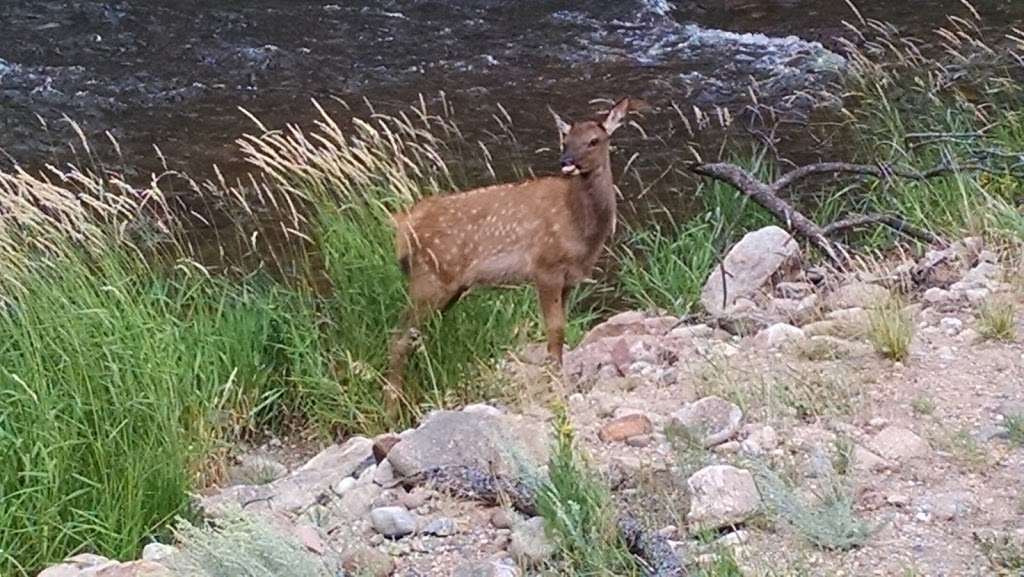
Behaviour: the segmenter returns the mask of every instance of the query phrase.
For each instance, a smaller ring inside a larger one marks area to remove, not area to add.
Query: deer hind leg
[[[410,354],[416,345],[423,325],[435,312],[442,311],[462,292],[458,287],[448,287],[433,275],[419,275],[410,277],[409,290],[409,304],[402,316],[399,326],[393,334],[389,349],[389,366],[387,374],[386,401],[390,412],[394,414],[398,411],[403,394],[405,368]]]
[[[537,280],[537,288],[539,303],[545,322],[547,337],[547,350],[550,357],[557,365],[561,367],[566,322],[565,305],[565,298],[568,293],[564,275],[546,275]]]

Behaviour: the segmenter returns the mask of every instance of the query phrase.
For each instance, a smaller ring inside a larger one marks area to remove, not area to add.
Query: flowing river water
[[[126,173],[141,179],[159,168],[157,146],[171,168],[208,177],[214,164],[235,177],[246,170],[234,141],[243,132],[256,129],[240,110],[242,106],[270,127],[311,123],[317,114],[310,101],[315,98],[340,117],[365,113],[364,100],[385,111],[445,97],[458,112],[457,121],[471,140],[495,132],[499,103],[507,109],[519,143],[530,152],[556,144],[548,106],[571,118],[593,111],[590,99],[628,95],[644,99],[652,107],[642,122],[650,139],[633,130],[619,139],[619,159],[637,152],[651,175],[662,175],[681,157],[689,136],[680,128],[678,111],[749,103],[753,83],[759,102],[799,115],[810,107],[810,95],[832,80],[845,63],[839,37],[856,38],[843,22],[858,20],[849,4],[841,0],[473,0],[459,2],[434,0],[324,1],[290,0],[3,0],[0,4],[0,168],[16,162],[28,166],[68,160],[66,143],[75,137],[64,117],[76,120],[93,141],[105,142],[107,132],[120,143]],[[861,16],[889,21],[906,33],[927,38],[949,13],[969,18],[969,9],[958,0],[856,0]],[[1024,17],[1024,3],[1019,0],[975,0],[974,5],[988,27],[1008,29]],[[684,177],[663,179],[652,196],[671,205],[687,185]],[[541,173],[554,170],[555,154],[549,151],[526,157],[525,162]],[[499,177],[510,173],[500,154],[493,161]],[[802,150],[797,135],[794,155],[815,155],[821,150]],[[626,187],[623,194],[638,196],[648,187]],[[334,101],[336,97],[353,105],[351,113]]]

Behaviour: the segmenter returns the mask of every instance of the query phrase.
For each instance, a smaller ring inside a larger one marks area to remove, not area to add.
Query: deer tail
[[[391,214],[392,223],[395,229],[395,244],[397,261],[402,272],[406,277],[410,274],[411,266],[412,249],[411,242],[412,233],[407,214]]]

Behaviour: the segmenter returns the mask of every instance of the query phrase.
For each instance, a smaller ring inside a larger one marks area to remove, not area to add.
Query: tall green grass
[[[702,182],[696,192],[701,208],[697,215],[688,219],[681,219],[666,208],[651,210],[645,223],[626,225],[624,238],[614,250],[617,267],[614,279],[616,300],[630,307],[663,310],[675,315],[684,315],[696,311],[703,286],[722,253],[747,232],[774,223],[772,215],[721,181]],[[765,149],[751,151],[747,156],[736,155],[732,161],[749,170],[761,180],[770,181],[775,173],[774,166],[767,158]]]
[[[922,181],[899,179],[867,185],[865,193],[848,203],[861,212],[890,212],[900,214],[914,224],[951,236],[981,234],[997,240],[1019,242],[1024,236],[1024,216],[1018,206],[1023,193],[1020,185],[1021,153],[1024,148],[1024,119],[1022,115],[1024,70],[1013,54],[1013,46],[993,46],[974,20],[951,18],[937,32],[938,55],[931,55],[922,40],[900,37],[895,29],[874,21],[862,22],[862,47],[850,45],[851,67],[842,87],[848,98],[847,115],[856,153],[868,162],[886,162],[925,170],[943,164],[958,167],[946,176]],[[882,240],[878,233],[867,235],[869,242]],[[982,172],[970,168],[979,164],[988,168]],[[1017,38],[1017,51],[1024,47],[1024,42]]]
[[[275,423],[291,411],[284,405],[298,400],[280,377],[280,325],[293,322],[294,299],[275,289],[212,278],[187,260],[172,237],[158,254],[145,255],[125,232],[145,219],[144,203],[160,204],[159,190],[130,191],[126,185],[92,174],[73,171],[43,179],[22,173],[0,174],[0,415],[0,574],[30,573],[70,553],[85,550],[125,557],[134,555],[146,536],[187,506],[186,492],[205,476],[217,473],[206,458],[217,443]]]

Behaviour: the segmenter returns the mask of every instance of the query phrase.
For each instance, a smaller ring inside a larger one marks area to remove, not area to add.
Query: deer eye
[[[590,140],[588,145],[592,147],[597,145],[599,142],[599,138],[595,137]]]

